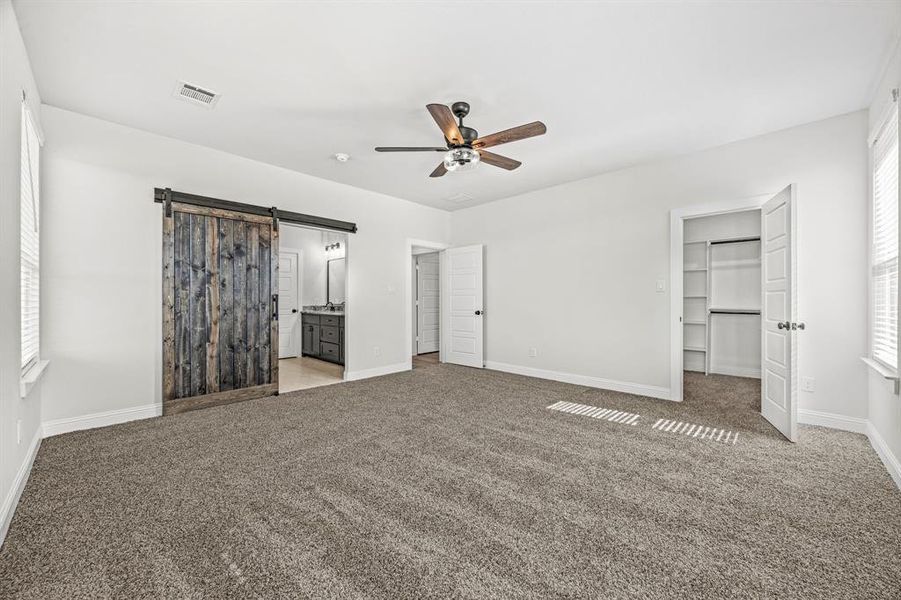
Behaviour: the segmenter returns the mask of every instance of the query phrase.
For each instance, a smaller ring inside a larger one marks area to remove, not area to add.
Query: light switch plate
[[[812,377],[802,377],[801,384],[802,390],[806,392],[815,392],[815,379]]]
[[[656,292],[661,293],[665,292],[665,280],[663,279],[659,279],[657,280],[656,281]]]

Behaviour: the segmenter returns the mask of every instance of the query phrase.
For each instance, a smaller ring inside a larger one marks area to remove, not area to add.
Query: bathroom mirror
[[[339,304],[345,302],[345,258],[332,259],[327,261],[327,302],[334,304]]]

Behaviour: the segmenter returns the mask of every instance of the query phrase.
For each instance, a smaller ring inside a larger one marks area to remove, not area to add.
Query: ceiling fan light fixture
[[[466,171],[474,169],[480,161],[481,157],[477,151],[471,148],[463,147],[450,149],[445,155],[444,160],[444,166],[447,171]]]

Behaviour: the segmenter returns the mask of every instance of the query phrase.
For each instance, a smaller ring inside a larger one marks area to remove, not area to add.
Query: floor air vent
[[[618,423],[633,425],[637,425],[640,415],[632,413],[588,405],[584,405],[561,401],[547,407],[549,409],[582,416],[586,416]]]
[[[178,97],[184,100],[211,108],[216,104],[220,96],[218,93],[181,81],[179,81],[174,92],[174,96]]]

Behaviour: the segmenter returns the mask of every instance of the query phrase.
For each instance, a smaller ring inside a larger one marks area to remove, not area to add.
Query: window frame
[[[875,183],[876,177],[876,158],[875,153],[877,141],[892,119],[896,119],[897,133],[895,141],[899,148],[899,188],[901,188],[901,128],[901,111],[899,111],[897,90],[893,90],[892,100],[880,116],[868,139],[868,234],[868,312],[869,316],[868,329],[868,345],[867,354],[877,370],[886,377],[897,380],[898,372],[901,365],[901,310],[901,206],[899,206],[897,227],[899,242],[899,246],[895,259],[899,290],[895,306],[896,334],[895,346],[896,352],[895,365],[889,364],[877,357],[875,352],[876,316],[875,279],[877,264],[875,260],[875,233],[876,195]],[[901,205],[901,189],[899,189],[898,200]]]
[[[20,162],[19,225],[19,258],[20,290],[19,295],[20,309],[19,346],[20,344],[21,378],[30,379],[30,375],[39,374],[45,365],[41,358],[41,330],[40,323],[41,295],[40,291],[41,269],[40,251],[41,245],[40,225],[41,209],[41,188],[40,184],[41,164],[41,148],[43,144],[43,135],[34,113],[24,98],[22,104],[20,129],[20,161],[23,154],[27,155],[29,162],[28,166],[30,193],[30,197],[33,203],[37,230],[36,231],[37,256],[33,270],[38,279],[37,310],[38,315],[37,338],[34,354],[24,361],[25,341],[25,330],[22,323],[25,311],[21,282],[25,269],[26,260],[23,241],[22,226],[24,199],[24,187],[26,183],[23,177],[24,167]],[[29,142],[32,138],[38,142],[33,148]]]

